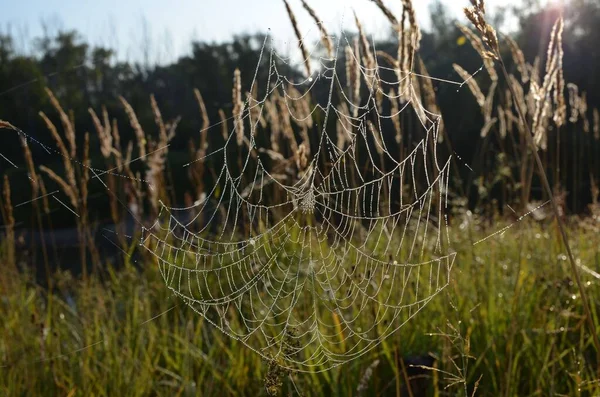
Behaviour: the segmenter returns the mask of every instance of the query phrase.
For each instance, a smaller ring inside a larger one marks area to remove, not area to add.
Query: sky
[[[31,39],[41,35],[45,26],[50,35],[59,30],[77,29],[88,42],[118,49],[118,58],[128,60],[142,58],[144,41],[152,47],[152,62],[159,63],[167,62],[189,52],[191,40],[220,41],[230,39],[234,34],[270,31],[279,48],[289,51],[294,46],[293,31],[282,0],[96,0],[92,1],[70,0],[20,0],[10,2],[2,8],[0,15],[0,32],[10,32],[16,39],[15,47],[20,51],[30,53],[33,49]],[[389,24],[375,5],[369,0],[307,0],[324,22],[330,34],[335,34],[343,29],[355,30],[352,11],[356,11],[367,31],[376,38],[386,36],[389,31]],[[318,38],[318,30],[302,6],[300,0],[288,0],[297,17],[302,33],[309,40]],[[416,12],[422,26],[427,26],[429,19],[429,6],[433,0],[414,0]],[[460,15],[462,7],[469,4],[469,0],[443,0],[452,14]],[[519,0],[486,0],[489,9]],[[397,15],[400,11],[400,0],[383,0]]]

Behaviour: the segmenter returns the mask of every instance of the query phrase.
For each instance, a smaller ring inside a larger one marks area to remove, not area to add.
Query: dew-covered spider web
[[[166,286],[188,306],[220,330],[270,360],[298,371],[321,371],[348,362],[370,351],[411,319],[448,284],[454,259],[446,218],[450,162],[436,156],[441,119],[421,104],[420,80],[427,77],[400,70],[368,56],[353,39],[341,34],[330,57],[321,44],[315,46],[310,58],[311,77],[302,77],[284,67],[292,61],[282,56],[265,41],[257,67],[246,95],[241,93],[239,72],[234,77],[233,118],[210,128],[206,153],[187,166],[202,162],[213,176],[199,200],[187,208],[172,208],[163,204],[155,224],[144,229],[141,244],[155,258]],[[404,136],[401,129],[407,123],[421,135]],[[317,92],[328,99],[319,102]]]

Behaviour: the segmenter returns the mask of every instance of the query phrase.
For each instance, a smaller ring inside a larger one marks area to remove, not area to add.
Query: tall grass
[[[239,342],[224,336],[168,293],[153,258],[137,251],[138,233],[128,236],[124,220],[133,218],[139,233],[147,217],[156,218],[161,204],[176,202],[168,159],[169,149],[180,119],[166,121],[154,96],[148,98],[155,125],[143,127],[125,96],[119,98],[136,140],[121,143],[120,127],[106,110],[88,110],[99,142],[102,167],[92,162],[89,133],[78,143],[73,119],[50,90],[46,91],[57,115],[41,114],[62,160],[62,169],[34,165],[26,134],[5,121],[0,126],[18,132],[23,140],[23,154],[30,175],[32,198],[45,197],[32,203],[32,223],[40,230],[53,230],[44,178],[67,196],[78,231],[82,280],[63,270],[51,269],[46,239],[42,239],[47,286],[39,286],[31,268],[15,249],[16,237],[9,177],[3,177],[2,213],[5,231],[0,248],[1,262],[0,393],[4,395],[260,395],[264,394],[341,395],[420,395],[427,393],[434,395],[575,395],[600,393],[596,375],[599,290],[598,205],[589,208],[595,216],[582,221],[566,216],[566,204],[559,199],[566,188],[567,173],[581,174],[583,158],[594,161],[600,133],[598,110],[593,110],[591,124],[584,94],[562,77],[561,23],[552,33],[545,70],[539,60],[529,63],[516,43],[508,38],[504,49],[480,14],[471,16],[479,35],[463,25],[459,28],[482,59],[486,73],[474,77],[457,63],[454,68],[476,99],[483,117],[479,162],[484,170],[490,147],[498,151],[497,161],[476,180],[481,197],[500,183],[504,202],[526,211],[536,206],[532,192],[537,176],[546,188],[540,199],[551,198],[557,222],[511,219],[489,210],[484,218],[460,208],[450,218],[458,256],[449,287],[398,333],[359,360],[317,375],[283,371],[273,362],[265,362]],[[415,118],[427,111],[440,114],[436,94],[418,50],[421,35],[411,0],[404,0],[399,19],[379,0],[375,2],[398,34],[397,54],[374,51],[356,14],[354,19],[360,34],[345,49],[345,87],[339,87],[333,105],[338,113],[359,116],[340,99],[343,94],[358,104],[367,100],[366,92],[376,92],[372,99],[377,109],[391,108],[390,134],[370,121],[368,132],[380,168],[385,169],[383,146],[401,158],[414,149],[414,137],[421,133]],[[260,151],[273,163],[273,175],[301,179],[324,121],[309,114],[316,101],[290,85],[285,87],[295,99],[292,119],[285,98],[276,89],[262,105],[264,112],[258,112],[258,92],[243,92],[242,77],[246,71],[235,70],[231,112],[219,109],[221,133],[213,133],[201,91],[194,91],[199,108],[199,136],[190,142],[188,203],[202,203],[216,174],[207,154],[227,140],[233,125],[238,159],[252,149],[247,132],[264,144]],[[106,263],[98,251],[88,204],[89,184],[102,183],[121,252],[119,265]],[[283,0],[296,34],[307,77],[314,73],[293,9]],[[400,83],[393,87],[363,70],[375,69],[380,59],[390,64]],[[315,11],[304,0],[302,5],[319,26],[323,48],[332,56],[332,42]],[[348,146],[349,121],[339,118],[336,122],[338,147]],[[410,189],[438,171],[433,167],[401,183]],[[429,142],[431,154],[443,140],[452,152],[449,136],[441,123],[438,142]],[[593,200],[597,204],[599,177],[591,167],[589,177]],[[566,129],[579,131],[571,154],[564,138]],[[501,59],[509,54],[516,70],[512,75]],[[398,110],[408,102],[424,104],[407,113]],[[502,62],[504,81],[499,80],[493,60]],[[357,163],[371,165],[365,153],[357,153]],[[574,170],[561,166],[569,155]],[[59,116],[62,134],[52,118]],[[277,189],[269,199],[279,202]],[[566,229],[572,237],[567,249]]]

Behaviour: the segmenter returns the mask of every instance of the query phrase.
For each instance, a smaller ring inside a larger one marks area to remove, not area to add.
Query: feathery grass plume
[[[208,130],[210,123],[204,100],[199,89],[194,88],[194,94],[199,106],[200,113],[202,118],[202,123],[200,131],[200,140],[198,152],[194,154],[195,148],[192,152],[192,156],[198,156],[196,157],[202,159],[206,156],[206,152],[208,145],[207,141],[208,135]],[[204,175],[204,160],[202,160],[197,162],[195,167],[192,167],[190,172],[196,173],[194,177],[197,188],[197,199],[203,193],[204,189],[203,179]],[[189,143],[193,145],[193,140]]]
[[[4,175],[3,186],[3,195],[5,218],[5,231],[6,235],[5,239],[7,243],[6,246],[6,263],[13,268],[16,266],[15,245],[15,219],[13,213],[13,208],[11,200],[11,192],[9,179],[7,175]]]
[[[72,121],[67,115],[64,111],[62,107],[59,102],[50,89],[46,87],[45,90],[49,97],[52,105],[58,112],[60,116],[63,126],[67,140],[69,143],[69,153],[71,158],[74,158],[76,155],[76,143],[75,132]]]
[[[233,86],[232,95],[233,111],[234,125],[234,129],[236,132],[236,140],[238,147],[243,143],[244,133],[244,125],[242,116],[244,111],[244,104],[242,100],[241,73],[237,67],[234,72]]]
[[[73,168],[70,155],[68,150],[62,138],[59,134],[55,126],[52,122],[43,112],[39,112],[40,117],[42,118],[50,132],[58,147],[63,159],[63,164],[65,168],[66,176],[70,186],[74,189],[74,193],[77,197],[78,194],[77,187],[77,181],[74,169]]]
[[[111,131],[113,139],[114,144],[113,145],[115,149],[118,154],[117,156],[118,158],[122,157],[121,152],[121,146],[120,133],[118,127],[117,119],[115,117],[112,121],[112,126]],[[108,125],[108,120],[106,120],[105,124]],[[105,116],[108,117],[108,115]]]
[[[26,165],[29,175],[30,184],[32,189],[32,198],[37,197],[40,188],[39,183],[39,178],[36,172],[34,162],[31,151],[27,142],[27,138],[20,134],[20,140],[24,155]]]
[[[453,64],[454,69],[468,86],[471,92],[474,96],[477,102],[480,107],[484,107],[486,98],[480,88],[477,82],[474,77],[465,70],[458,64]]]
[[[457,24],[458,28],[469,41],[471,45],[480,56],[482,59],[486,70],[492,81],[496,81],[498,77],[495,67],[494,61],[494,57],[490,56],[490,51],[487,50],[481,38],[474,33],[471,29],[466,26],[461,24]]]
[[[549,98],[554,85],[557,72],[556,65],[556,58],[553,58],[553,60],[550,71],[545,75],[542,87],[537,87],[533,83],[530,90],[531,96],[535,102],[535,111],[533,115],[532,128],[534,135],[534,141],[542,150],[546,150],[548,119],[550,118],[552,111],[552,104]]]
[[[486,51],[487,56],[497,60],[500,52],[496,33],[493,27],[486,22],[485,15],[485,4],[484,0],[471,0],[473,6],[465,7],[464,10],[465,16],[471,21],[480,34],[484,44],[486,44],[490,51]]]
[[[206,106],[200,91],[198,88],[194,88],[194,93],[196,100],[198,103],[200,112],[202,119],[201,133],[202,133],[209,128],[210,122],[207,111]]]
[[[226,141],[229,137],[229,133],[227,119],[225,112],[220,108],[218,111],[221,127],[221,134],[224,140]]]
[[[110,131],[110,124],[108,124],[106,128],[101,122],[93,108],[88,108],[88,111],[90,114],[98,136],[100,144],[100,151],[104,158],[109,158],[113,151],[113,138]]]
[[[523,52],[516,42],[509,36],[505,36],[505,39],[509,45],[512,57],[517,67],[517,69],[521,75],[521,80],[525,85],[529,80],[529,71],[526,64],[525,57]]]
[[[546,149],[547,133],[548,124],[547,119],[551,116],[552,110],[552,105],[550,100],[550,96],[554,91],[554,102],[561,108],[556,110],[554,117],[555,123],[560,127],[566,120],[566,105],[564,102],[563,92],[558,93],[557,90],[560,88],[564,91],[564,77],[558,77],[562,70],[562,22],[562,18],[559,18],[554,25],[552,30],[551,37],[547,52],[548,57],[545,69],[546,73],[541,87],[537,87],[537,84],[532,83],[530,90],[531,97],[535,104],[535,111],[533,115],[533,123],[532,127],[534,135],[534,141],[544,150]],[[558,84],[562,84],[562,87],[555,87]]]
[[[333,44],[331,38],[328,34],[325,28],[323,21],[319,19],[315,11],[307,4],[305,0],[301,0],[304,8],[308,12],[315,23],[319,28],[320,34],[320,38],[322,43],[326,49],[329,57],[333,57]]]
[[[595,140],[600,140],[600,113],[598,109],[599,108],[594,108],[593,111],[593,135]]]
[[[80,181],[81,197],[81,201],[83,208],[87,207],[88,191],[87,187],[89,180],[89,172],[91,163],[89,155],[89,134],[87,131],[84,136],[84,141],[83,162],[82,160],[83,168],[83,173],[82,177]],[[88,211],[83,210],[84,214]]]
[[[563,49],[562,38],[564,26],[563,18],[561,16],[554,25],[557,26],[555,43],[556,47],[555,52],[555,56],[557,59],[557,64],[556,81],[554,85],[553,97],[556,108],[553,119],[558,128],[566,123],[567,115],[567,107],[564,96],[565,84],[563,65],[564,50]]]
[[[250,92],[246,92],[246,100],[248,111],[248,119],[250,127],[251,134],[256,137],[257,130],[257,126],[264,124],[260,121],[263,119],[262,114],[262,109],[259,102],[255,98],[254,100],[254,95]],[[254,87],[256,88],[256,84]]]
[[[580,109],[579,100],[580,102],[579,94],[579,90],[578,86],[573,83],[567,83],[567,87],[569,95],[569,104],[571,111],[569,121],[572,123],[577,123],[579,116],[579,107]]]
[[[417,22],[416,13],[411,0],[402,0],[403,12],[403,16],[402,21],[405,22],[405,15],[408,19],[409,27],[408,34],[408,38],[405,42],[406,53],[404,54],[405,63],[402,71],[409,72],[412,70],[415,52],[419,50],[422,35]],[[404,25],[400,28],[404,29]]]
[[[307,145],[303,141],[298,147],[298,148],[295,154],[295,159],[298,170],[298,171],[302,171],[305,170],[308,164],[308,150]]]
[[[146,156],[146,147],[147,143],[144,130],[143,130],[135,112],[131,106],[123,96],[118,96],[119,99],[129,119],[131,127],[133,128],[137,140],[139,155],[142,158]]]
[[[164,142],[165,144],[168,143],[168,136],[164,121],[162,115],[155,98],[154,94],[151,94],[150,97],[151,107],[154,118],[156,124],[159,129],[159,134],[160,140]]]
[[[78,194],[74,189],[77,187],[73,187],[62,178],[59,176],[52,170],[43,165],[42,164],[39,168],[42,172],[46,173],[53,181],[59,185],[65,194],[69,199],[76,211],[79,205],[78,200]]]
[[[308,77],[310,77],[312,74],[309,55],[307,50],[304,44],[295,15],[292,10],[287,0],[283,0],[294,31],[296,37],[298,41],[299,48],[303,59],[303,63]]]

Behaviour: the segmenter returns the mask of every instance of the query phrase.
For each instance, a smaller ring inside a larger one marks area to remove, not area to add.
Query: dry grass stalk
[[[159,136],[161,141],[166,144],[169,141],[166,127],[160,110],[156,101],[154,94],[151,94],[150,97],[151,107],[154,118],[156,124],[159,129]]]
[[[199,108],[202,119],[201,133],[204,133],[205,130],[207,130],[210,124],[210,120],[209,119],[208,114],[205,103],[201,94],[200,90],[196,88],[194,88],[194,94],[199,106]]]
[[[127,115],[129,119],[131,127],[132,127],[136,136],[138,147],[140,157],[145,157],[147,152],[146,147],[147,143],[144,130],[143,130],[135,112],[131,106],[124,97],[120,96],[119,95],[119,99],[124,108]]]
[[[76,211],[79,206],[78,199],[78,194],[72,186],[59,176],[52,170],[43,165],[42,164],[39,168],[42,172],[46,173],[53,181],[59,185],[62,190],[69,199]]]
[[[240,70],[236,68],[234,72],[233,86],[232,93],[233,112],[234,124],[234,129],[236,132],[236,140],[238,147],[243,143],[244,133],[243,113],[244,111],[244,103],[242,100],[241,75]]]
[[[5,230],[6,235],[5,239],[7,243],[6,246],[6,263],[13,268],[16,266],[15,245],[15,219],[13,213],[13,208],[11,200],[11,192],[9,179],[7,175],[4,175],[3,186],[3,195],[5,218]]]
[[[454,69],[468,86],[471,92],[474,96],[477,102],[480,107],[484,107],[486,99],[477,82],[471,74],[470,74],[459,65],[457,64],[453,64]]]
[[[319,19],[315,11],[307,4],[305,0],[301,0],[304,8],[308,12],[315,23],[319,28],[321,41],[327,52],[329,57],[333,57],[333,44],[331,38],[328,34],[326,30],[322,20]]]
[[[63,164],[65,168],[66,175],[68,182],[76,197],[79,193],[77,189],[77,180],[74,169],[72,165],[71,158],[68,150],[62,138],[59,134],[55,126],[43,112],[39,112],[40,116],[41,116],[50,132],[58,147],[63,159]]]
[[[498,78],[494,63],[494,60],[490,53],[486,48],[481,38],[475,34],[472,30],[465,26],[459,24],[458,27],[465,36],[469,41],[471,45],[481,57],[484,63],[484,66],[488,74],[493,81],[497,80]]]
[[[525,85],[529,80],[529,70],[528,70],[524,54],[521,49],[515,41],[509,36],[505,36],[505,39],[509,45],[512,57],[517,67],[517,69],[521,75],[521,80]]]
[[[95,112],[91,107],[87,110],[90,114],[98,136],[100,144],[100,150],[104,158],[108,158],[113,152],[113,137],[110,130],[110,124],[103,125]]]
[[[309,55],[307,50],[304,44],[295,15],[292,10],[287,0],[283,0],[289,17],[296,37],[298,41],[299,48],[301,52],[306,72],[309,78],[312,74]]]
[[[45,88],[45,90],[48,95],[53,106],[58,112],[60,116],[63,127],[65,131],[65,135],[69,144],[70,151],[69,152],[71,158],[74,158],[76,155],[76,143],[75,132],[72,121],[67,115],[53,93],[49,88]]]

